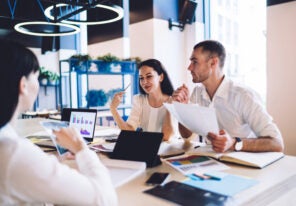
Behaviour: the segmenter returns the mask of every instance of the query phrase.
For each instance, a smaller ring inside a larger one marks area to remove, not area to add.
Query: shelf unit
[[[89,91],[94,89],[91,87],[98,86],[97,90],[105,87],[103,90],[107,90],[106,89],[106,85],[109,85],[109,90],[116,89],[122,90],[129,84],[131,84],[127,92],[127,97],[125,97],[122,104],[119,108],[123,110],[123,116],[125,116],[125,110],[129,108],[131,103],[131,99],[134,94],[138,93],[138,73],[137,66],[136,62],[132,61],[126,61],[106,62],[98,60],[94,60],[80,61],[76,59],[68,59],[66,60],[60,60],[60,104],[61,108],[65,107],[76,108],[95,108],[99,111],[108,111],[109,107],[105,105],[93,107],[90,107],[86,99],[86,95]],[[101,76],[102,78],[96,82],[90,80],[96,76]],[[120,77],[120,83],[118,83],[118,77]],[[113,85],[117,85],[117,87],[114,88]]]

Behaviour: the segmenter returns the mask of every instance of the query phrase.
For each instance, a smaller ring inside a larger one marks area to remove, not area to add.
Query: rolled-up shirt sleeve
[[[262,105],[262,104],[259,98],[254,94],[250,93],[246,93],[244,96],[243,103],[241,100],[240,107],[240,111],[243,111],[242,115],[244,119],[244,121],[248,123],[254,132],[257,136],[268,136],[276,138],[282,140],[282,136],[280,131],[277,126],[273,121],[273,119]]]

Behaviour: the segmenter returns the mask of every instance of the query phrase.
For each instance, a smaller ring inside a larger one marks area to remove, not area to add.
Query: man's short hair
[[[220,42],[213,40],[207,40],[200,42],[194,46],[194,50],[199,49],[197,48],[202,48],[202,51],[205,52],[209,52],[211,56],[213,56],[217,55],[220,61],[220,68],[223,68],[224,66],[226,56],[226,52],[224,47]]]

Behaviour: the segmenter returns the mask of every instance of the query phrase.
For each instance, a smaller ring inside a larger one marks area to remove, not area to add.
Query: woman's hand
[[[122,101],[123,97],[123,96],[125,92],[123,91],[124,92],[119,92],[115,94],[113,98],[111,103],[110,104],[110,109],[117,109],[117,108]]]
[[[70,151],[74,154],[78,153],[78,152],[87,147],[86,143],[85,142],[80,134],[76,129],[72,127],[67,127],[69,128],[62,128],[59,130],[55,130],[54,129],[53,134],[56,135],[56,139],[57,143],[63,147],[64,147]]]

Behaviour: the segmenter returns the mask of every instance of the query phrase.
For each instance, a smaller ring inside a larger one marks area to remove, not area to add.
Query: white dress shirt
[[[249,88],[244,87],[225,77],[224,78],[211,101],[203,84],[199,84],[194,88],[190,100],[192,103],[196,103],[202,106],[211,107],[215,107],[219,128],[220,129],[225,129],[232,137],[253,138],[261,136],[270,136],[276,138],[283,139],[278,128],[274,123],[272,118],[263,106],[261,100],[257,94]]]
[[[55,156],[44,153],[40,148],[36,146],[27,139],[19,137],[11,125],[8,124],[0,129],[0,205],[41,205],[45,203],[68,205],[117,205],[117,197],[107,170],[95,153],[86,148],[76,154],[76,162],[78,170],[73,169],[59,162]]]
[[[148,95],[135,95],[133,98],[133,103],[132,107],[131,112],[127,121],[127,123],[131,125],[135,130],[139,127],[143,129],[143,131],[156,132],[162,132],[162,128],[164,119],[167,111],[165,107],[162,105],[161,107],[155,108],[149,105],[148,99]]]

